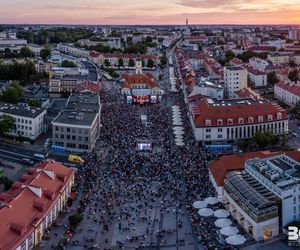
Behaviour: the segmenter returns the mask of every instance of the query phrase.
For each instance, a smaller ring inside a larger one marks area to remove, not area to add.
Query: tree
[[[61,65],[61,67],[72,68],[73,67],[77,67],[77,65],[73,62],[68,60],[64,60]]]
[[[166,54],[167,53],[164,53],[161,58],[160,63],[163,67],[164,66],[167,64],[168,60]]]
[[[227,63],[231,60],[235,58],[235,55],[233,51],[231,50],[227,50],[225,54],[225,64],[227,61]]]
[[[294,107],[290,109],[290,114],[297,119],[300,119],[300,102],[298,101],[294,106]]]
[[[123,67],[124,65],[123,59],[121,58],[119,58],[118,61],[118,65],[119,67]]]
[[[31,50],[30,49],[26,47],[22,47],[20,50],[20,56],[24,58],[32,57],[32,53],[33,54]]]
[[[24,97],[24,92],[22,86],[21,86],[16,82],[14,82],[10,88],[9,86],[6,90],[2,91],[1,98],[2,101],[16,104],[17,103]]]
[[[5,190],[9,190],[11,187],[13,183],[13,181],[9,179],[9,178],[5,176],[2,181],[2,182],[4,186]]]
[[[12,116],[5,114],[4,114],[0,116],[0,135],[2,138],[4,134],[9,132],[11,128],[12,129],[15,128],[15,118],[12,117]]]
[[[288,75],[289,80],[295,82],[296,84],[299,79],[298,72],[295,68],[295,70],[290,71]]]
[[[261,148],[264,148],[269,145],[275,144],[276,140],[276,139],[273,133],[267,132],[265,132],[259,131],[255,133],[252,138],[255,143]]]
[[[41,102],[37,99],[31,99],[30,101],[29,99],[28,105],[31,107],[41,107]]]
[[[153,68],[154,66],[154,61],[152,59],[148,59],[147,64],[148,69],[149,68]]]
[[[44,60],[48,59],[51,55],[51,51],[50,48],[46,47],[48,48],[45,48],[40,51],[40,55],[43,60]]]
[[[128,65],[131,67],[134,67],[135,65],[135,61],[131,58],[130,57]]]
[[[279,81],[276,75],[275,71],[273,71],[267,74],[267,81],[268,83],[273,85]]]
[[[71,226],[77,226],[83,219],[83,215],[76,213],[78,214],[75,214],[71,216],[69,216],[69,222]]]
[[[111,66],[110,65],[110,63],[108,59],[105,59],[104,61],[104,65],[107,67]]]

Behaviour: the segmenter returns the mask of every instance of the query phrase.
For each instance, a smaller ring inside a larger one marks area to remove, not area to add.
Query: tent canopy
[[[205,217],[212,216],[213,214],[213,210],[209,208],[203,208],[199,210],[198,213],[199,215]]]
[[[231,220],[226,218],[221,218],[223,219],[217,219],[214,223],[216,226],[221,228],[229,226],[233,223],[232,222]]]
[[[209,197],[204,200],[208,203],[206,204],[210,204],[213,205],[218,203],[219,202],[217,198],[215,197]]]
[[[224,227],[220,229],[221,234],[226,235],[224,236],[229,236],[237,234],[239,231],[237,227],[229,226],[225,227]]]
[[[214,212],[214,216],[218,218],[224,218],[229,216],[230,214],[231,213],[227,210],[223,209],[219,209]]]
[[[226,238],[226,242],[229,244],[234,245],[239,245],[243,244],[246,240],[246,239],[243,235],[239,234],[235,234],[237,235],[233,235]]]
[[[201,209],[206,207],[207,205],[205,201],[196,201],[193,203],[193,207],[197,209]]]

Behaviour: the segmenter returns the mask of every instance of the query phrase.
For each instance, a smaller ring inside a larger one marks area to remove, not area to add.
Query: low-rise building
[[[27,169],[26,173],[19,180],[14,183],[8,192],[0,194],[0,249],[5,250],[17,249],[20,250],[29,250],[40,244],[46,232],[64,209],[74,184],[75,170],[64,166],[53,161],[38,163],[32,168]]]
[[[89,71],[88,69],[76,68],[68,68],[54,67],[49,73],[49,96],[52,97],[56,97],[67,96],[71,93],[75,91],[77,84],[87,80],[88,79]]]
[[[248,73],[250,84],[254,85],[252,86],[255,87],[260,87],[267,86],[267,73],[266,73],[261,70],[255,68],[249,65],[245,64],[244,63],[243,68],[245,68],[248,72]]]
[[[288,132],[288,118],[285,110],[278,105],[277,105],[265,100],[243,99],[221,100],[206,97],[194,100],[189,102],[189,107],[191,114],[190,118],[196,140],[200,141],[207,144],[212,143],[216,143],[231,142],[251,138],[257,131],[270,132],[275,135],[279,135]]]
[[[67,102],[65,106],[62,110],[52,122],[52,137],[53,145],[64,147],[68,151],[85,152],[92,151],[100,134],[100,118],[101,108],[100,99],[99,95],[94,93],[88,92],[81,92],[77,93],[72,93],[69,97]]]
[[[39,57],[40,55],[41,50],[45,47],[42,46],[37,44],[29,43],[28,43],[26,47],[30,49],[35,56]]]
[[[300,101],[300,85],[290,82],[279,82],[274,85],[274,94],[275,98],[279,100],[292,107],[298,102]]]
[[[19,104],[17,105],[0,102],[0,115],[4,114],[9,115],[15,119],[15,128],[10,130],[8,134],[15,136],[19,135],[34,140],[41,134],[46,131],[46,127],[45,120],[46,110],[42,108],[31,107],[28,105],[23,105]]]
[[[290,62],[290,56],[288,55],[275,54],[271,55],[268,55],[268,60],[270,60],[274,65],[278,65],[287,64]]]
[[[0,51],[2,51],[6,49],[15,50],[13,51],[18,51],[23,47],[27,45],[27,40],[23,39],[0,39]]]

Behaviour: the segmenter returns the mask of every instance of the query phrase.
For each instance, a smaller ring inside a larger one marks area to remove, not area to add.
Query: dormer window
[[[273,115],[268,115],[268,121],[272,121],[273,119]]]
[[[217,121],[217,125],[223,125],[223,120],[222,119],[218,119]]]
[[[244,123],[244,119],[243,118],[239,118],[238,120],[238,124],[243,124]]]
[[[263,116],[258,116],[258,122],[263,122]]]
[[[249,117],[248,119],[248,123],[253,123],[253,117]]]
[[[228,119],[227,122],[228,125],[233,125],[233,119]]]
[[[277,113],[277,120],[283,119],[282,118],[282,114],[281,113]]]
[[[205,121],[206,126],[211,126],[211,120],[207,119]]]

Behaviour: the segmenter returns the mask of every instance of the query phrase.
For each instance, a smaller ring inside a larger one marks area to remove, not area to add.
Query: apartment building
[[[77,93],[72,93],[69,97],[67,103],[63,109],[52,122],[52,135],[53,145],[64,147],[68,151],[83,152],[92,151],[98,138],[100,134],[100,118],[101,108],[100,99],[99,95],[94,93],[88,92],[81,92]]]
[[[75,170],[64,166],[54,161],[49,161],[37,164],[32,168],[28,168],[26,172],[18,181],[14,182],[11,188],[8,192],[0,194],[0,249],[5,250],[10,250],[14,249],[21,250],[28,250],[32,249],[40,244],[46,232],[64,209],[74,184]]]
[[[42,108],[35,108],[28,105],[23,105],[19,104],[17,105],[0,102],[0,115],[4,114],[9,115],[15,119],[15,128],[10,130],[9,134],[15,136],[21,135],[30,139],[34,140],[41,134],[46,131],[46,125],[45,120],[46,110]]]
[[[248,86],[248,77],[247,70],[240,66],[229,66],[224,68],[224,94],[225,98],[227,98],[231,99],[236,97],[235,92]]]
[[[4,51],[6,49],[15,50],[13,51],[18,51],[23,47],[27,45],[27,40],[23,39],[0,39],[0,51]]]
[[[290,56],[288,55],[272,54],[274,55],[268,55],[268,60],[270,60],[274,65],[278,65],[287,64],[290,62]]]
[[[279,100],[292,107],[298,102],[300,101],[300,85],[290,82],[279,82],[274,85],[274,94],[275,98]]]
[[[70,55],[77,57],[79,57],[88,58],[90,51],[89,51],[85,49],[75,47],[71,44],[66,44],[60,43],[58,44],[57,45],[57,50],[61,52],[62,53]]]
[[[189,101],[189,107],[191,115],[190,118],[196,140],[201,141],[205,144],[230,142],[251,138],[256,132],[260,131],[265,132],[269,131],[276,135],[282,134],[288,132],[288,118],[285,110],[279,106],[265,100],[243,99],[219,100],[205,97]]]

